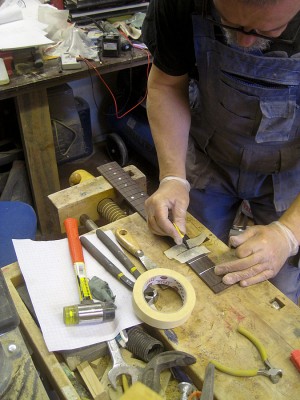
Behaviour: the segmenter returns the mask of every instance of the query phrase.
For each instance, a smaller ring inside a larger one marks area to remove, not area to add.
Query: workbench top
[[[277,384],[273,384],[269,378],[262,376],[247,378],[229,376],[216,370],[215,375],[215,398],[219,400],[247,400],[251,399],[262,400],[295,400],[300,398],[300,375],[289,359],[291,351],[300,347],[300,308],[291,301],[268,281],[246,288],[235,285],[218,294],[214,294],[208,286],[185,264],[181,264],[174,260],[170,260],[162,253],[170,246],[170,242],[150,233],[144,220],[137,213],[109,225],[102,229],[114,229],[118,227],[125,227],[134,235],[142,247],[144,253],[161,267],[172,269],[184,275],[192,284],[195,290],[197,299],[196,304],[191,316],[185,324],[177,328],[156,331],[155,335],[159,337],[169,349],[179,350],[192,354],[197,358],[197,362],[187,369],[197,387],[201,388],[207,363],[211,358],[227,366],[244,369],[265,368],[257,350],[253,344],[243,336],[235,331],[240,324],[253,334],[265,345],[270,363],[275,367],[283,370],[283,377]],[[187,225],[187,235],[192,238],[204,232],[208,239],[204,244],[211,252],[208,256],[216,263],[232,258],[232,251],[192,216],[188,216]],[[283,306],[279,309],[274,308],[272,304],[275,299]]]
[[[235,285],[218,294],[214,294],[208,286],[186,265],[167,258],[163,253],[170,246],[170,242],[149,232],[145,221],[137,214],[133,214],[123,219],[102,227],[103,230],[125,228],[135,236],[145,254],[149,257],[160,267],[172,269],[184,275],[192,284],[196,293],[196,304],[191,316],[182,326],[173,329],[159,330],[147,326],[148,331],[164,342],[166,348],[187,352],[195,356],[198,361],[185,370],[193,380],[195,385],[201,388],[207,363],[212,359],[231,367],[244,369],[265,368],[257,350],[252,343],[236,331],[238,325],[243,326],[260,340],[266,348],[271,365],[283,370],[283,376],[277,384],[273,384],[267,377],[261,376],[246,378],[229,376],[216,370],[214,390],[216,400],[297,400],[300,395],[300,374],[289,359],[291,351],[300,347],[300,309],[287,298],[268,281],[246,288]],[[204,244],[211,252],[208,256],[216,263],[233,258],[233,252],[201,224],[192,217],[188,215],[187,226],[187,234],[192,238],[204,232],[208,239]],[[49,354],[40,342],[37,347],[42,353],[41,357],[46,360]],[[8,282],[12,273],[9,267],[5,267],[3,272]],[[170,308],[171,297],[163,299]],[[274,299],[282,307],[278,309],[273,306]],[[140,272],[144,271],[141,265]]]

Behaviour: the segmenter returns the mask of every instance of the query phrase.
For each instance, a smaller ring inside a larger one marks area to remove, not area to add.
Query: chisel
[[[144,252],[140,249],[139,245],[131,234],[125,229],[121,228],[116,230],[115,235],[118,242],[127,250],[133,255],[141,261],[141,262],[147,270],[158,268],[156,264],[146,256],[145,257]]]

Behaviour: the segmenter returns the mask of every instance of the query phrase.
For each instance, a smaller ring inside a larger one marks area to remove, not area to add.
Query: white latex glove
[[[299,248],[299,245],[293,233],[284,225],[277,221],[265,226],[258,225],[247,228],[242,234],[230,237],[230,244],[237,249],[235,252],[239,260],[236,260],[220,264],[215,267],[215,273],[218,275],[224,275],[223,282],[229,285],[239,282],[241,286],[248,286],[271,278],[277,275],[287,259],[289,257],[296,254]]]
[[[171,236],[177,244],[182,244],[182,239],[172,223],[173,221],[176,224],[183,234],[186,232],[186,227],[185,223],[186,217],[186,212],[189,202],[189,185],[184,183],[185,180],[180,181],[173,179],[166,180],[162,180],[158,189],[155,193],[146,200],[145,205],[147,216],[147,220],[149,228],[155,234],[163,236]],[[172,215],[172,222],[171,222],[169,218],[170,212]]]

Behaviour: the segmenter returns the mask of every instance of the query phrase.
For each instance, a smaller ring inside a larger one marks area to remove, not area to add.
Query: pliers
[[[252,377],[258,375],[262,375],[268,377],[274,384],[278,383],[284,372],[280,369],[272,367],[268,359],[267,353],[265,348],[261,342],[251,333],[244,328],[240,326],[236,330],[250,340],[256,347],[259,352],[262,359],[266,367],[265,369],[251,369],[247,370],[231,368],[223,365],[216,361],[212,360],[210,362],[214,364],[216,368],[220,371],[230,375],[242,377]]]

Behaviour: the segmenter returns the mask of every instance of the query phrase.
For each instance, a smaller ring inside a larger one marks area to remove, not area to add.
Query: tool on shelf
[[[67,218],[64,222],[67,235],[70,252],[76,276],[80,300],[80,305],[65,306],[63,310],[63,317],[65,325],[71,325],[78,324],[81,322],[105,322],[113,320],[115,317],[115,306],[112,304],[98,303],[94,302],[89,286],[85,265],[82,248],[78,232],[78,224],[76,218]]]
[[[239,326],[236,330],[252,342],[255,346],[259,352],[262,359],[266,367],[265,369],[250,369],[246,370],[242,369],[238,369],[225,366],[216,361],[212,360],[210,362],[215,365],[216,368],[220,371],[230,375],[242,377],[253,377],[258,375],[262,375],[268,377],[274,384],[278,383],[280,379],[283,375],[283,371],[280,369],[272,367],[268,359],[267,353],[265,348],[261,342],[251,333],[241,326]]]

